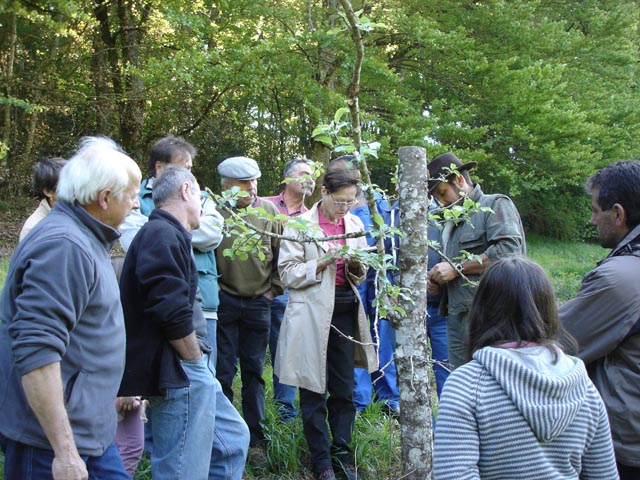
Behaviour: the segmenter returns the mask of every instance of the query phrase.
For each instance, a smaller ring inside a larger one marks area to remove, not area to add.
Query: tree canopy
[[[216,164],[228,156],[239,153],[257,158],[263,170],[262,193],[276,192],[282,165],[294,155],[305,155],[319,161],[330,153],[311,138],[315,127],[332,119],[335,111],[344,106],[353,63],[353,48],[347,24],[336,0],[273,1],[79,0],[9,0],[0,5],[0,133],[0,186],[4,195],[28,192],[32,164],[43,156],[68,155],[81,135],[104,134],[115,138],[143,167],[150,144],[167,133],[182,135],[199,148],[195,171],[201,182],[217,190]],[[518,0],[389,0],[352,3],[366,31],[364,40],[367,51],[362,68],[360,101],[363,141],[380,141],[380,157],[368,159],[376,183],[388,188],[389,173],[395,170],[398,148],[408,145],[426,146],[429,158],[451,149],[462,159],[479,161],[474,178],[482,182],[484,190],[512,195],[529,230],[560,237],[580,237],[586,224],[588,200],[581,189],[585,177],[603,165],[619,159],[639,157],[638,30],[640,7],[637,2]]]

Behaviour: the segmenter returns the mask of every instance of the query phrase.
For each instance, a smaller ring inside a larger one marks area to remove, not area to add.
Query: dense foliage
[[[353,45],[336,1],[160,0],[9,0],[0,4],[0,159],[0,188],[4,195],[28,192],[31,166],[41,156],[68,155],[80,135],[101,133],[114,137],[142,164],[152,141],[169,132],[185,136],[200,149],[195,170],[202,183],[217,191],[216,164],[227,156],[240,153],[255,157],[263,168],[262,192],[275,192],[282,164],[295,153],[321,160],[329,155],[325,148],[310,139],[315,126],[332,120],[334,111],[344,106],[353,60]],[[360,98],[364,140],[381,142],[379,159],[369,159],[375,181],[385,187],[395,166],[397,148],[407,145],[425,146],[430,157],[452,149],[463,159],[481,162],[475,173],[486,192],[503,191],[514,198],[530,230],[562,237],[582,236],[588,215],[588,201],[581,188],[585,177],[601,166],[619,158],[639,158],[640,97],[637,93],[639,4],[635,2],[520,0],[385,0],[376,2],[354,2],[363,24],[372,26],[365,36],[366,52],[362,73]]]

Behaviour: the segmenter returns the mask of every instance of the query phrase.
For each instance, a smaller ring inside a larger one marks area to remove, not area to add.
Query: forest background
[[[336,110],[344,106],[353,63],[353,44],[337,0],[221,0],[75,0],[4,0],[0,5],[0,199],[29,196],[32,164],[46,156],[69,156],[81,135],[106,134],[122,144],[144,170],[150,145],[167,132],[183,136],[199,148],[194,171],[202,184],[218,191],[217,164],[229,156],[241,154],[255,158],[262,167],[261,193],[277,193],[283,164],[296,154],[325,162],[333,152],[311,136],[317,125],[330,122]],[[583,190],[584,179],[595,170],[617,159],[639,158],[640,100],[638,89],[640,4],[636,1],[466,0],[388,0],[353,2],[366,32],[360,96],[363,140],[381,142],[378,158],[368,158],[374,182],[386,189],[396,165],[399,146],[425,146],[429,158],[451,149],[464,161],[479,161],[474,177],[486,191],[510,194],[519,208],[527,231],[564,239],[585,239],[591,230],[587,228],[589,201]]]
[[[31,1],[3,0],[0,13],[0,255],[7,211],[23,220],[34,206],[29,200],[32,164],[42,156],[69,156],[82,135],[106,134],[122,144],[144,170],[150,144],[168,132],[186,137],[199,149],[194,170],[201,184],[218,191],[217,164],[225,158],[240,154],[254,157],[262,167],[261,194],[277,193],[283,164],[297,154],[322,162],[339,153],[312,136],[316,127],[330,122],[349,96],[354,44],[338,1],[229,1],[123,0]],[[604,165],[622,158],[638,158],[639,99],[637,94],[639,2],[514,0],[506,1],[393,0],[355,3],[366,50],[359,90],[363,142],[380,142],[379,154],[367,159],[376,183],[389,189],[399,146],[414,145],[426,147],[429,158],[451,149],[464,161],[479,161],[473,177],[481,182],[485,191],[508,193],[518,205],[528,233],[579,241],[592,235],[587,227],[589,200],[582,187],[585,177]],[[573,268],[559,273],[563,285],[582,276]],[[579,254],[580,269],[594,263]],[[554,259],[568,257],[553,245]],[[282,451],[297,452],[288,443]],[[555,279],[559,277],[539,259]]]

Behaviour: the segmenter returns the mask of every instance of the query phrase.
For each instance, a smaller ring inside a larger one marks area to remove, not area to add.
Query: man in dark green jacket
[[[526,254],[525,236],[518,210],[507,195],[485,195],[479,185],[472,182],[468,170],[476,166],[476,162],[463,163],[452,153],[446,153],[433,159],[428,165],[429,177],[429,192],[436,197],[443,208],[450,208],[461,203],[468,198],[484,207],[492,208],[492,212],[478,211],[472,214],[468,220],[452,221],[445,222],[441,238],[442,250],[451,262],[444,260],[430,269],[428,276],[430,293],[443,293],[440,305],[441,313],[448,316],[447,324],[449,361],[452,367],[456,368],[468,360],[468,343],[467,338],[469,312],[476,286],[468,281],[477,283],[482,273],[493,262],[502,257]],[[466,260],[462,257],[463,250],[475,257]]]

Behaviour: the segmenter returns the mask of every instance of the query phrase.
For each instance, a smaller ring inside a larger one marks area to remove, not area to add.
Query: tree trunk
[[[124,78],[124,89],[127,99],[123,99],[120,109],[120,115],[122,143],[129,153],[134,153],[142,156],[146,153],[140,144],[142,133],[145,103],[144,99],[143,84],[138,72],[141,67],[139,56],[139,47],[141,39],[141,32],[149,14],[149,8],[142,7],[137,25],[132,11],[134,7],[131,2],[124,0],[118,0],[117,8],[119,21],[122,32],[122,59]]]
[[[5,64],[0,66],[2,67],[3,79],[5,84],[4,95],[8,100],[4,107],[3,118],[3,131],[2,142],[8,150],[12,144],[12,131],[11,112],[12,108],[11,101],[11,86],[13,82],[13,73],[17,40],[17,20],[15,12],[9,13],[9,36],[7,52],[5,61],[1,62]],[[0,160],[2,168],[7,168],[7,157],[0,156]],[[0,147],[0,154],[4,150]]]
[[[426,334],[427,286],[428,173],[426,165],[426,149],[419,147],[401,147],[399,151],[399,183],[400,227],[402,234],[400,245],[400,285],[407,293],[408,299],[400,299],[400,305],[406,312],[405,316],[394,321],[397,332],[397,345],[395,355],[401,401],[401,447],[404,478],[419,480],[431,479],[433,474],[432,459],[433,445],[431,387],[432,374]]]

